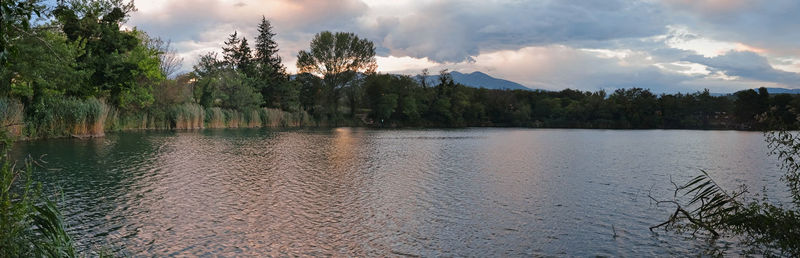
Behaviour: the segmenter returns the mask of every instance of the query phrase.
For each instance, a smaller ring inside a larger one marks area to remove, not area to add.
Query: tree
[[[285,68],[282,63],[282,59],[278,54],[279,49],[277,44],[274,40],[275,33],[271,32],[273,28],[268,20],[262,15],[262,20],[258,27],[258,35],[256,39],[255,50],[255,55],[253,60],[260,74],[260,78],[268,78],[274,80],[284,79],[285,75]]]
[[[769,109],[769,96],[765,88],[762,87],[758,92],[752,89],[737,92],[733,95],[736,97],[735,104],[734,114],[740,124],[741,124],[748,128],[755,126],[757,126],[756,116],[763,114]]]
[[[239,46],[238,51],[235,56],[236,60],[236,67],[238,71],[252,78],[255,77],[253,68],[252,59],[252,51],[248,44],[247,38],[243,37]]]
[[[331,91],[328,100],[335,114],[338,110],[338,102],[343,88],[356,85],[350,83],[357,79],[359,73],[372,74],[375,70],[377,65],[375,57],[375,48],[373,43],[366,39],[362,39],[353,33],[323,31],[315,35],[311,42],[309,51],[299,51],[298,56],[297,67],[301,73],[309,73],[322,76],[326,86]],[[355,112],[355,95],[351,96],[351,113]]]
[[[238,32],[234,30],[234,33],[230,34],[228,38],[224,43],[223,52],[222,51],[223,57],[223,63],[227,66],[232,69],[236,69],[241,57],[240,56],[241,39],[238,38]]]
[[[429,70],[426,68],[422,70],[420,75],[418,75],[419,84],[424,88],[427,88],[428,86],[427,82],[429,75]]]
[[[157,51],[144,46],[149,39],[145,33],[135,30],[131,31],[119,29],[121,25],[125,22],[130,12],[136,11],[132,2],[125,3],[121,0],[108,0],[94,1],[74,0],[66,2],[60,2],[53,12],[56,19],[69,42],[84,46],[85,52],[77,57],[78,69],[91,72],[87,83],[82,83],[80,87],[71,88],[65,94],[70,96],[108,98],[112,104],[124,109],[130,107],[134,108],[148,105],[153,102],[149,87],[153,86],[154,80],[162,79]]]
[[[285,110],[294,109],[297,103],[297,96],[298,90],[294,87],[296,84],[288,82],[288,77],[283,66],[281,57],[278,54],[278,46],[274,39],[275,33],[271,32],[273,28],[268,20],[262,16],[262,20],[258,27],[258,35],[256,39],[255,50],[253,61],[255,69],[255,78],[258,78],[258,84],[266,106],[276,108],[281,108]]]
[[[68,43],[64,35],[52,30],[37,29],[19,39],[17,44],[20,48],[9,57],[9,63],[6,68],[0,71],[0,77],[4,81],[13,80],[9,88],[11,95],[20,98],[27,105],[44,101],[46,96],[58,96],[84,83],[87,77],[87,71],[76,70],[75,58],[80,55],[83,50],[76,43]]]
[[[127,54],[124,57],[123,61],[128,64],[132,64],[131,69],[127,71],[121,71],[130,73],[131,80],[123,83],[122,87],[118,87],[111,89],[111,100],[123,109],[134,110],[147,107],[155,101],[152,92],[154,87],[166,79],[161,69],[161,66],[158,49],[149,48],[146,44],[149,40],[148,36],[142,32],[139,36],[140,43]],[[138,33],[138,31],[133,31],[133,33]]]
[[[5,0],[0,2],[0,68],[4,69],[0,73],[2,77],[9,63],[9,58],[19,50],[17,44],[22,36],[31,35],[30,20],[34,14],[39,16],[44,7],[38,4],[37,0]],[[12,76],[4,76],[0,82],[0,96],[5,96],[10,93]]]
[[[15,50],[14,43],[18,36],[23,34],[27,34],[30,29],[30,20],[34,14],[40,16],[44,6],[39,4],[40,0],[5,0],[0,3],[0,28],[0,65],[4,65],[7,61],[8,56]]]
[[[168,78],[172,78],[179,70],[183,64],[184,59],[179,56],[176,49],[171,46],[171,41],[165,41],[160,38],[151,38],[147,43],[149,48],[154,49],[158,51],[158,55],[160,62],[160,69],[164,76]]]
[[[324,113],[323,111],[324,107],[320,105],[324,102],[325,94],[325,88],[321,79],[318,77],[308,73],[302,73],[297,75],[294,81],[298,84],[299,90],[299,102],[301,107],[315,116],[318,117]]]
[[[261,104],[261,97],[257,90],[253,87],[253,78],[249,78],[243,73],[238,71],[231,67],[229,62],[217,59],[217,54],[212,52],[201,56],[198,64],[194,66],[194,75],[198,78],[194,85],[193,95],[196,101],[201,105],[205,107],[219,106],[218,107],[240,110],[245,110],[257,107]]]

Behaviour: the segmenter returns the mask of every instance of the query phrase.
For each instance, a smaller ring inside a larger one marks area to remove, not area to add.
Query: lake
[[[758,193],[765,185],[770,196],[783,196],[786,192],[776,158],[767,155],[767,147],[760,132],[657,130],[468,129],[446,130],[379,130],[340,128],[322,130],[294,130],[240,129],[184,131],[146,131],[115,133],[96,139],[58,139],[22,142],[15,148],[14,155],[42,156],[47,169],[37,169],[35,178],[45,182],[48,190],[58,189],[63,197],[60,204],[70,231],[83,251],[109,249],[119,255],[183,255],[246,256],[251,255],[420,256],[683,256],[721,247],[734,255],[741,249],[731,240],[721,240],[711,244],[660,231],[652,233],[647,228],[667,219],[672,207],[654,207],[647,196],[671,198],[670,178],[681,184],[705,170],[729,190],[743,183]]]

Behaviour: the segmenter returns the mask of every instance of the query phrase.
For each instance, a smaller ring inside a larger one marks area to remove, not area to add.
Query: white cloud
[[[557,90],[568,87],[588,90],[636,86],[662,91],[693,91],[704,87],[721,90],[731,90],[768,85],[787,87],[800,86],[794,81],[800,71],[800,15],[800,2],[793,0],[760,1],[756,0],[609,0],[603,1],[557,0],[508,1],[402,0],[391,1],[375,0],[277,0],[267,1],[245,0],[138,0],[139,12],[134,14],[128,23],[153,35],[172,40],[185,60],[184,70],[189,70],[199,54],[218,50],[226,37],[235,30],[253,41],[262,14],[272,21],[284,63],[290,72],[294,72],[297,51],[308,48],[308,43],[315,33],[325,30],[354,32],[375,42],[378,54],[379,71],[412,74],[428,67],[432,72],[445,68],[466,72],[478,70],[530,86]]]

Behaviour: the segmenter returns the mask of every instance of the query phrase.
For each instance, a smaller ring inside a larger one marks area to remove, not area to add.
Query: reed
[[[225,115],[222,109],[217,107],[207,108],[205,111],[205,128],[225,128]]]
[[[26,119],[25,128],[26,136],[33,138],[61,137],[66,136],[89,137],[103,136],[106,122],[110,109],[108,105],[100,100],[92,98],[87,99],[67,98],[62,98],[58,99],[52,99],[41,104],[35,106],[31,116]]]
[[[225,124],[227,128],[238,128],[242,119],[241,114],[237,111],[235,110],[226,109],[222,110],[224,111],[226,122]]]
[[[261,117],[263,126],[266,127],[280,127],[283,119],[283,111],[279,110],[280,109],[266,108],[262,108],[260,114],[261,112]]]
[[[109,108],[107,104],[97,99],[92,98],[84,101],[77,100],[79,101],[70,102],[70,105],[77,109],[77,112],[73,113],[72,121],[68,121],[72,123],[72,129],[71,133],[73,136],[86,137],[95,137],[104,136],[104,129],[105,121],[109,113]]]
[[[262,123],[260,115],[258,109],[250,109],[252,110],[245,111],[243,114],[243,119],[247,122],[244,126],[248,128],[252,128],[261,127]]]
[[[243,110],[223,109],[218,107],[206,108],[194,103],[189,103],[131,111],[124,111],[108,105],[103,100],[93,99],[62,98],[49,100],[35,106],[28,117],[22,104],[18,100],[0,99],[0,123],[13,125],[2,128],[6,134],[14,137],[25,136],[29,138],[45,138],[70,136],[79,137],[98,137],[109,131],[153,129],[187,129],[220,128],[294,127],[319,126],[318,122],[305,111],[289,112],[271,108],[259,108]]]
[[[205,118],[206,118],[205,111],[200,105],[192,103],[183,104],[174,106],[171,107],[168,117],[169,123],[168,128],[177,129],[200,129],[204,127],[203,123]]]
[[[6,132],[9,137],[16,138],[21,136],[24,125],[24,105],[20,101],[6,98],[0,98],[0,131]]]

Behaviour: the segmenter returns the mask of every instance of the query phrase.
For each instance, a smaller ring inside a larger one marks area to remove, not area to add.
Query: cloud
[[[172,40],[181,55],[185,60],[184,70],[190,70],[198,55],[213,50],[218,51],[226,37],[235,30],[241,35],[250,38],[251,43],[257,32],[257,26],[263,15],[270,20],[277,34],[276,39],[281,49],[279,53],[286,61],[288,67],[293,67],[296,53],[307,45],[313,34],[323,30],[343,29],[350,31],[356,31],[357,18],[362,16],[369,8],[360,0],[276,0],[272,1],[240,0],[233,1],[219,0],[166,0],[164,1],[136,1],[139,11],[132,15],[129,24],[147,32],[151,35]]]
[[[707,88],[720,92],[767,85],[795,87],[800,66],[800,33],[796,28],[800,27],[800,1],[792,0],[761,1],[757,0],[614,0],[594,1],[572,0],[493,0],[489,1],[463,0],[384,1],[380,0],[185,0],[145,1],[136,1],[140,11],[131,17],[129,24],[156,36],[172,40],[185,60],[184,71],[189,71],[199,54],[219,50],[226,37],[235,30],[252,42],[262,14],[271,20],[284,62],[290,72],[294,72],[297,52],[306,48],[314,34],[324,30],[353,32],[376,43],[380,72],[416,73],[425,67],[435,71],[446,68],[467,72],[478,70],[535,87],[550,89],[573,88],[592,90],[603,88],[638,87],[650,88],[658,92],[689,91]]]
[[[599,2],[566,0],[564,1],[519,1],[498,3],[486,1],[438,1],[427,4],[420,4],[404,14],[375,17],[368,27],[371,36],[386,49],[386,53],[396,56],[427,57],[439,62],[456,62],[465,60],[484,51],[515,49],[529,45],[542,45],[580,41],[601,41],[623,38],[646,37],[661,34],[665,31],[665,24],[657,5],[653,5],[643,1],[630,1],[612,0]]]
[[[673,23],[689,26],[700,33],[709,37],[725,41],[740,42],[748,45],[767,50],[776,54],[791,54],[796,55],[800,53],[800,47],[797,43],[800,39],[800,33],[797,29],[800,24],[800,1],[792,0],[687,0],[662,0],[666,7],[673,12]]]
[[[664,0],[665,3],[673,7],[686,10],[709,16],[713,16],[724,15],[739,11],[745,8],[751,7],[758,1],[748,0]]]
[[[697,91],[686,85],[687,81],[697,79],[699,76],[677,71],[685,68],[662,69],[655,65],[654,59],[648,59],[645,52],[625,50],[600,51],[593,49],[579,49],[564,45],[548,45],[546,46],[526,47],[515,50],[505,50],[482,53],[474,57],[474,62],[443,63],[425,67],[434,72],[443,69],[448,69],[468,73],[474,71],[482,71],[493,76],[511,80],[533,88],[552,90],[558,90],[568,88],[593,91],[602,89],[611,90],[621,88],[639,87],[650,89],[656,92],[690,92]],[[415,74],[420,70],[396,71],[408,74]]]
[[[728,76],[734,76],[752,80],[778,83],[791,87],[796,87],[800,82],[800,74],[776,69],[768,62],[766,58],[756,53],[748,51],[730,51],[723,55],[712,57],[706,57],[695,55],[684,58],[685,61],[706,65],[712,70],[721,72]]]

